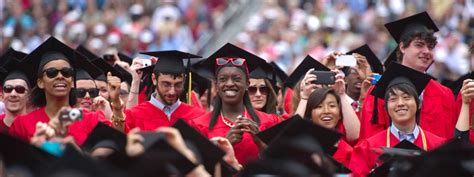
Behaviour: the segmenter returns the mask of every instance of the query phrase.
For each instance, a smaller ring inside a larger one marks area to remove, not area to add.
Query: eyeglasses
[[[84,98],[86,95],[86,93],[89,93],[89,96],[92,98],[94,98],[98,96],[99,94],[99,90],[96,88],[88,88],[90,89],[82,88],[77,88],[77,97],[80,98]]]
[[[74,69],[72,68],[66,67],[68,68],[64,68],[60,70],[59,70],[55,68],[49,68],[45,70],[42,71],[45,72],[47,77],[50,78],[54,78],[59,75],[57,74],[60,72],[62,76],[63,76],[67,78],[71,77],[73,75]]]
[[[268,87],[266,86],[256,87],[258,86],[249,86],[248,89],[249,94],[253,94],[252,95],[257,93],[258,90],[262,95],[266,95],[268,92]]]
[[[230,62],[233,64],[231,65],[237,66],[241,66],[245,64],[246,60],[241,58],[218,58],[216,59],[216,63],[218,66],[222,66],[228,64]]]
[[[6,85],[4,86],[3,87],[3,92],[6,93],[11,93],[14,89],[16,93],[22,94],[26,92],[27,90],[24,86],[16,85],[18,86]]]

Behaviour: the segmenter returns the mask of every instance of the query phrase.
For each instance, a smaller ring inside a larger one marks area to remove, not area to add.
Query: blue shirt
[[[390,127],[390,130],[393,135],[400,141],[407,140],[411,142],[412,144],[415,141],[419,134],[420,130],[419,126],[417,125],[415,125],[415,127],[412,133],[406,133],[402,132],[392,124]]]

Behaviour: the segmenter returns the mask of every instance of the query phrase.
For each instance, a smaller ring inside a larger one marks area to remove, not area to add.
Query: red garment
[[[472,127],[472,122],[474,110],[474,101],[471,101],[469,108],[469,116],[470,114],[469,123],[470,127],[469,134],[470,135],[469,138],[471,144],[474,144],[474,131]],[[456,115],[459,115],[462,105],[462,97],[461,93],[459,93],[456,99]]]
[[[210,118],[213,112],[209,112],[204,115],[189,122],[189,123],[209,139],[215,137],[226,137],[227,132],[230,130],[230,127],[225,124],[222,120],[221,116],[218,116],[218,119],[213,129],[212,130],[208,130]],[[258,159],[258,147],[254,143],[250,134],[245,132],[240,143],[233,145],[234,149],[235,155],[240,164],[245,165],[248,161]],[[276,115],[268,114],[255,110],[255,111],[260,119],[260,123],[259,130],[262,131],[278,123],[280,119]],[[250,117],[248,114],[246,117]]]
[[[197,108],[201,109],[205,111],[206,109],[201,105],[198,94],[193,91],[190,93],[192,93],[191,100],[191,106],[193,106]]]
[[[10,127],[7,126],[4,122],[4,120],[6,116],[6,114],[2,114],[1,116],[0,114],[0,132],[4,133],[8,133],[10,128]]]
[[[344,166],[349,167],[349,162],[350,162],[353,149],[353,147],[347,143],[344,139],[339,140],[338,149],[333,155],[333,158],[337,161],[343,164]]]
[[[49,118],[45,111],[45,107],[42,107],[25,115],[17,116],[11,126],[9,131],[11,135],[19,138],[28,142],[35,133],[36,125],[39,122],[48,123],[50,119]],[[93,129],[99,121],[111,126],[111,122],[107,119],[105,117],[104,113],[100,111],[96,112],[91,112],[87,110],[83,110],[83,120],[71,124],[69,128],[68,135],[72,136],[77,144],[80,145],[85,141],[89,134]]]
[[[284,108],[285,112],[289,115],[292,115],[292,102],[293,90],[291,88],[287,88],[284,96]]]
[[[423,93],[423,98],[420,116],[420,121],[419,125],[425,130],[444,138],[449,139],[453,137],[455,125],[457,120],[457,117],[455,107],[454,97],[451,91],[434,80],[430,80]],[[378,123],[375,125],[371,123],[374,104],[374,97],[369,94],[374,86],[372,86],[368,91],[364,102],[360,119],[361,119],[361,128],[360,139],[365,139],[385,129],[389,126],[389,120],[388,115],[384,109],[384,103],[383,98],[378,98]]]
[[[160,127],[165,126],[172,126],[180,117],[186,121],[196,118],[205,114],[205,111],[198,108],[193,107],[182,102],[175,111],[171,115],[169,120],[165,113],[160,109],[156,107],[148,101],[146,101],[132,108],[125,111],[126,117],[125,128],[125,132],[127,132],[135,127],[139,127],[143,131],[151,131],[155,130]]]
[[[373,152],[374,149],[378,149],[382,147],[386,147],[387,141],[387,128],[383,131],[379,132],[373,136],[369,138],[362,140],[353,150],[353,151],[349,167],[353,172],[353,177],[361,176],[365,176],[374,168],[376,164],[381,165],[376,159],[381,155]],[[445,139],[433,134],[428,131],[422,130],[426,136],[427,150],[429,151],[435,148],[444,142],[445,142]],[[423,143],[421,130],[418,136],[415,140],[414,144],[423,149]],[[391,132],[390,135],[390,147],[393,147],[400,142]]]
[[[138,104],[140,104],[144,102],[148,101],[147,98],[146,92],[147,88],[147,86],[146,86],[139,92],[138,99]]]

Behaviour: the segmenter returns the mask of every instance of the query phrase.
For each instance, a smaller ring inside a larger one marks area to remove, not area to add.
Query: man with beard
[[[151,73],[153,85],[155,88],[155,93],[152,94],[150,100],[142,103],[130,109],[126,110],[125,132],[137,127],[144,131],[151,131],[164,126],[171,126],[180,118],[186,121],[193,119],[205,113],[205,111],[201,109],[193,107],[180,101],[179,99],[184,92],[186,73],[185,75],[186,69],[183,63],[183,59],[194,58],[199,58],[201,57],[178,51],[161,51],[157,52],[145,52],[144,54],[158,57],[158,60],[156,64],[142,69],[147,73]]]

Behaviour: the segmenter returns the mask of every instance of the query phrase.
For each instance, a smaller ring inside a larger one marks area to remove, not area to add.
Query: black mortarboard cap
[[[395,62],[392,62],[389,66],[375,86],[375,91],[373,90],[370,94],[383,99],[384,99],[386,90],[394,85],[401,84],[408,84],[414,86],[419,95],[420,95],[428,83],[431,79],[431,77],[425,74]]]
[[[464,80],[469,79],[474,79],[474,72],[470,72],[460,77],[456,80],[451,83],[448,87],[449,87],[455,96],[457,96],[459,94],[460,90],[462,87]]]
[[[398,43],[402,41],[406,38],[413,34],[422,32],[426,32],[431,31],[436,32],[440,30],[438,28],[427,12],[425,11],[399,20],[388,23],[384,25],[391,35],[395,40]]]
[[[302,164],[298,162],[290,160],[272,159],[263,159],[265,160],[260,160],[249,162],[241,172],[240,171],[238,177],[251,177],[266,176],[289,177],[305,177],[313,175],[312,171]]]
[[[126,62],[130,65],[132,65],[133,61],[133,60],[134,59],[129,56],[123,53],[120,52],[117,54],[120,60]]]
[[[77,151],[75,147],[67,143],[63,156],[53,163],[49,163],[47,168],[43,169],[40,176],[76,176],[74,175],[80,176],[93,177],[91,176],[104,177],[116,177],[114,176],[122,177],[126,176],[124,171],[113,167],[107,164],[92,159],[92,158],[82,155],[81,152]]]
[[[275,78],[277,78],[277,82],[281,83],[283,86],[283,83],[288,77],[287,73],[280,68],[275,62],[271,62],[270,65],[272,65],[277,77]]]
[[[387,67],[391,64],[390,63],[394,62],[398,62],[397,52],[398,48],[398,44],[396,47],[396,48],[393,49],[386,58],[384,62],[384,66]]]
[[[132,84],[131,83],[133,79],[132,75],[130,73],[120,66],[116,64],[112,67],[119,73],[119,75],[115,75],[120,78],[122,82],[124,81],[128,83],[128,84]]]
[[[31,88],[32,86],[25,72],[26,71],[25,66],[20,63],[20,61],[15,58],[10,57],[5,59],[2,67],[0,67],[0,84],[4,84],[6,80],[20,79],[24,80],[27,84],[27,86]]]
[[[169,50],[171,51],[167,51],[145,52],[141,52],[141,54],[143,54],[158,57],[158,59],[155,65],[154,64],[153,72],[170,73],[177,74],[186,73],[186,67],[183,62],[184,59],[198,59],[203,57],[175,50]]]
[[[322,127],[304,119],[297,115],[295,115],[289,120],[283,122],[287,125],[279,125],[281,126],[276,125],[279,130],[271,129],[270,128],[259,133],[256,135],[260,138],[265,142],[269,142],[268,138],[271,139],[270,144],[274,141],[278,140],[279,138],[294,137],[302,135],[310,135],[311,137],[319,142],[325,152],[331,154],[333,153],[335,149],[334,144],[340,139],[341,135],[337,132],[333,130]],[[269,134],[275,134],[273,133],[269,133],[265,136],[262,136],[267,130],[273,132],[281,132],[270,138]]]
[[[373,52],[367,44],[364,45],[359,47],[346,53],[348,55],[355,53],[365,56],[373,72],[376,73],[382,74],[383,72],[383,68],[382,64],[378,58]]]
[[[329,71],[331,70],[319,62],[315,59],[308,55],[303,59],[303,60],[289,76],[285,81],[284,86],[284,87],[288,87],[293,88],[298,81],[302,79],[308,70],[314,68],[316,72],[317,71]]]
[[[40,149],[32,145],[27,142],[21,140],[4,133],[0,133],[0,151],[1,157],[5,167],[20,166],[25,167],[35,173],[36,173],[43,169],[46,164],[50,163],[57,158],[47,152]]]
[[[250,73],[250,78],[259,79],[266,79],[270,81],[275,81],[276,78],[273,77],[273,73],[274,71],[273,66],[267,63],[264,63],[260,65],[251,72]]]
[[[14,59],[19,60],[19,61],[23,59],[27,54],[23,53],[24,52],[17,51],[10,47],[5,52],[4,51],[0,57],[0,66],[2,66],[9,60],[13,58]]]
[[[215,166],[219,160],[226,154],[222,150],[211,142],[192,127],[187,124],[186,122],[180,119],[171,127],[173,127],[179,130],[184,140],[192,144],[197,150],[200,155],[201,159],[201,163],[205,166],[206,170],[212,174],[214,171]]]
[[[225,57],[230,58],[242,58],[246,60],[247,68],[248,68],[248,72],[251,72],[256,68],[266,63],[267,62],[263,59],[249,52],[230,43],[227,43],[215,52],[212,54],[206,59],[200,62],[200,67],[203,67],[208,70],[214,75],[217,68],[216,67],[216,59],[219,58]]]
[[[140,133],[143,137],[145,141],[144,140],[145,153],[141,156],[144,156],[153,161],[157,161],[169,164],[173,166],[182,174],[187,174],[197,166],[179,152],[172,147],[167,141],[163,134],[154,132],[144,132]]]
[[[95,54],[91,51],[87,49],[87,48],[82,45],[80,45],[76,48],[76,52],[77,51],[84,55],[85,56],[91,61],[98,59],[100,59],[100,57]]]
[[[334,159],[333,157],[327,154],[325,154],[325,156],[335,167],[336,168],[335,171],[336,174],[348,174],[352,172],[353,171],[348,168],[343,164]]]
[[[121,153],[125,153],[125,149],[127,138],[125,134],[109,126],[99,122],[91,132],[81,147],[84,151],[89,152],[93,151],[96,148],[101,147],[105,147],[113,149],[117,152]]]

